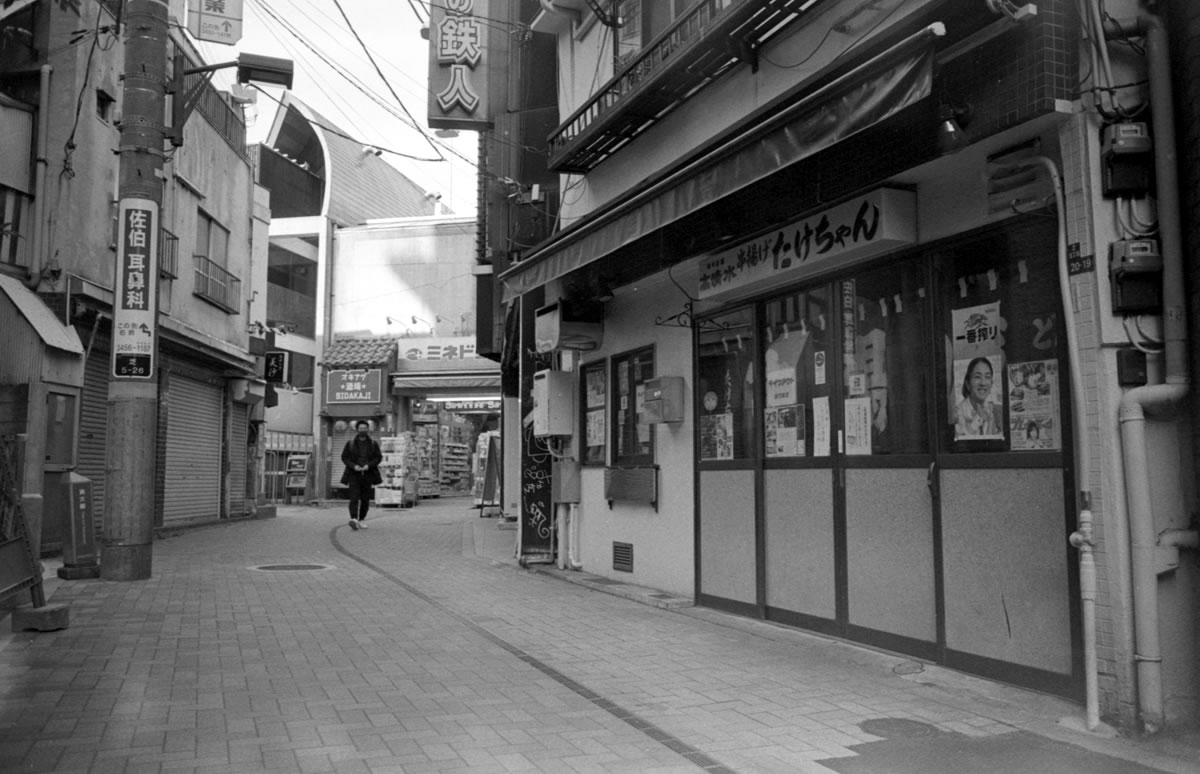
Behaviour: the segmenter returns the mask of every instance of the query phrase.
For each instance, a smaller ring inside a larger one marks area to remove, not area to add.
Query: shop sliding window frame
[[[636,421],[644,411],[638,412],[639,387],[644,402],[644,383],[655,376],[656,354],[654,344],[613,355],[610,360],[608,412],[609,426],[606,436],[610,444],[609,467],[628,468],[651,467],[655,465],[656,430],[653,424]],[[622,433],[628,433],[634,445],[640,447],[644,445],[648,451],[631,453],[623,452]],[[639,425],[645,425],[647,436],[645,441],[638,440]],[[648,362],[648,373],[636,373],[635,368],[640,369],[644,362]]]

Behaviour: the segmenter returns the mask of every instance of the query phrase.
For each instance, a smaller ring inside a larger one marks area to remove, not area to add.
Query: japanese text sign
[[[826,267],[829,261],[837,260],[842,265],[912,243],[916,240],[915,195],[911,192],[888,188],[881,188],[827,210],[799,220],[730,249],[714,254],[701,262],[697,295],[702,299],[722,297],[736,291],[745,292],[795,279],[811,271],[815,266]]]
[[[118,217],[119,229],[113,321],[112,374],[115,378],[147,380],[154,378],[155,356],[156,296],[158,272],[158,204],[149,200],[127,198],[120,201]]]
[[[188,0],[188,30],[195,39],[229,45],[235,44],[242,38],[243,12],[243,0]]]
[[[328,372],[327,379],[326,402],[330,404],[359,403],[380,403],[382,396],[382,369],[370,369],[368,370],[335,370]]]
[[[443,0],[430,4],[430,48],[428,125],[434,128],[478,129],[491,124],[488,106],[486,67],[488,58],[487,36],[488,0]]]
[[[398,355],[399,361],[465,360],[485,360],[477,355],[475,338],[470,337],[440,338],[404,340],[399,341]]]

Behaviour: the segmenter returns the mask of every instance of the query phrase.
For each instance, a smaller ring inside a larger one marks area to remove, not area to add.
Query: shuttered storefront
[[[346,443],[354,438],[357,434],[354,425],[355,420],[347,420],[348,428],[339,432],[335,425],[331,425],[329,440],[330,445],[327,460],[329,468],[329,480],[331,495],[335,496],[340,489],[341,477],[344,471],[344,465],[340,458]]]
[[[238,403],[232,404],[229,438],[229,485],[230,499],[229,518],[243,517],[247,510],[248,451],[247,442],[249,423],[249,405]]]
[[[107,403],[110,357],[108,352],[93,349],[87,358],[81,399],[78,450],[76,472],[91,480],[93,497],[93,519],[97,536],[102,535],[102,527],[106,486],[107,434]]]
[[[167,391],[166,444],[164,459],[164,484],[163,525],[216,520],[222,516],[222,450],[224,393],[220,387],[172,373],[166,386]]]

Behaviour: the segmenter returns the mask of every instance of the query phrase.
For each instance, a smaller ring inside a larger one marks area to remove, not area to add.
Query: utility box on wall
[[[542,370],[535,373],[533,379],[533,432],[536,437],[573,435],[575,407],[575,390],[571,373],[563,371]]]
[[[666,423],[684,421],[684,378],[676,376],[663,376],[647,380],[645,384],[644,418],[647,423]]]

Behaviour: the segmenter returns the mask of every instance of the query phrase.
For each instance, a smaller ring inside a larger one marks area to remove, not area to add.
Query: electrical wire
[[[419,132],[443,161],[444,157],[429,136],[417,125],[416,121],[378,65],[374,57],[353,26],[342,5],[340,0],[334,0],[334,4],[341,14],[348,28],[363,50],[376,72],[400,107],[418,129]]]
[[[1135,337],[1132,326],[1133,324],[1132,315],[1125,315],[1122,319],[1123,325],[1128,339],[1131,345],[1136,349],[1144,353],[1151,354],[1158,354],[1164,351],[1164,347],[1158,347],[1148,346],[1144,344]],[[1139,328],[1139,334],[1141,334],[1140,327]]]
[[[94,56],[97,49],[101,48],[100,37],[102,28],[100,24],[103,14],[97,13],[95,28],[91,34],[92,38],[84,69],[84,76],[77,95],[72,127],[64,144],[63,170],[59,175],[74,178],[76,174],[73,167],[73,153],[76,147],[75,140],[81,114],[84,97],[88,89]]]

